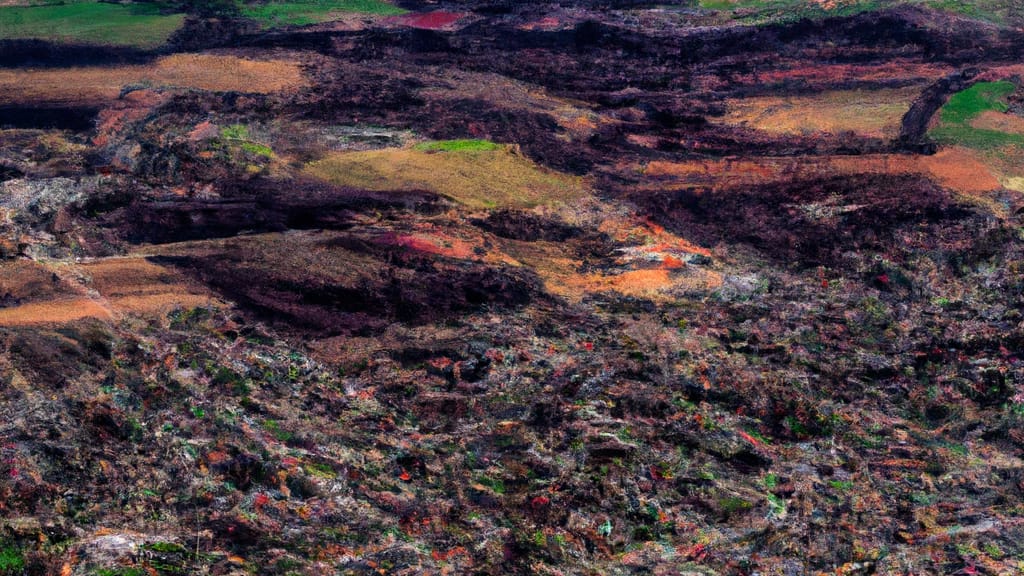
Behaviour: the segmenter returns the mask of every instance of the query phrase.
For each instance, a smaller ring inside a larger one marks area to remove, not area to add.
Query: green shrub
[[[6,543],[0,544],[0,575],[12,575],[22,573],[25,567],[25,560],[22,550],[14,544]]]

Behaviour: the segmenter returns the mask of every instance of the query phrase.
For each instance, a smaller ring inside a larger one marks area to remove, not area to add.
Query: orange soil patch
[[[670,233],[663,227],[652,222],[646,222],[637,223],[614,218],[606,220],[599,225],[599,230],[620,242],[626,242],[635,243],[640,245],[621,251],[627,254],[658,255],[656,259],[660,261],[683,255],[694,254],[711,257],[711,253],[708,249],[694,244],[685,239]],[[645,258],[650,261],[655,258]]]
[[[279,59],[257,60],[227,55],[197,54],[177,54],[161,58],[151,64],[114,67],[86,67],[55,69],[34,69],[0,70],[0,103],[31,101],[35,103],[72,103],[109,101],[117,99],[123,86],[134,84],[200,89],[205,90],[268,93],[294,89],[304,86],[307,82],[297,62]]]
[[[670,269],[660,268],[658,269],[633,270],[611,275],[590,274],[571,276],[564,279],[564,288],[574,294],[587,293],[616,292],[628,296],[656,299],[670,298],[669,291],[708,292],[722,285],[722,278],[718,273],[704,269],[690,269],[684,274],[678,274]]]
[[[86,318],[110,318],[112,313],[100,303],[87,297],[82,289],[65,281],[52,270],[35,262],[17,261],[0,264],[0,297],[15,303],[11,306],[0,308],[0,326],[24,326],[65,323]]]
[[[152,263],[142,258],[116,258],[81,265],[80,269],[91,278],[91,287],[108,300],[112,309],[119,312],[138,314],[162,314],[179,307],[187,308],[212,305],[217,302],[212,296],[174,270]]]
[[[0,326],[24,326],[66,323],[87,318],[111,319],[112,315],[109,310],[104,307],[99,303],[87,298],[74,298],[25,304],[9,308],[0,308]]]
[[[670,271],[665,269],[648,269],[646,270],[634,270],[612,275],[590,274],[572,276],[565,278],[566,287],[573,290],[581,290],[587,292],[599,292],[616,291],[627,295],[642,296],[652,296],[672,286],[672,276]]]
[[[800,157],[770,157],[751,159],[730,159],[684,162],[651,162],[643,170],[644,175],[654,180],[692,186],[727,187],[746,186],[792,179],[803,179],[856,174],[918,174],[930,177],[943,186],[964,194],[978,194],[1000,189],[1001,185],[991,170],[976,153],[964,149],[953,148],[943,150],[932,156],[886,155]]]
[[[853,132],[867,136],[892,139],[898,135],[902,118],[920,91],[918,87],[908,88],[865,91],[860,90],[824,92],[818,94],[794,96],[770,96],[730,100],[726,102],[728,113],[715,121],[727,125],[742,126],[773,133],[793,134]]]
[[[613,271],[605,273],[579,273],[582,262],[573,257],[565,244],[552,242],[527,242],[508,240],[502,240],[498,243],[503,251],[523,265],[534,271],[543,280],[546,291],[571,301],[578,301],[586,295],[610,292],[617,292],[623,295],[655,299],[671,298],[670,293],[678,291],[696,291],[707,292],[721,285],[721,277],[718,273],[702,267],[688,266],[681,260],[668,254],[659,262],[640,257],[623,256],[616,264],[621,267],[642,266],[642,268]]]
[[[919,163],[936,182],[952,190],[966,194],[980,194],[1002,188],[1000,181],[978,154],[969,150],[958,148],[941,149],[936,155],[918,157]]]
[[[1024,148],[1016,146],[1007,146],[986,152],[984,156],[984,161],[993,168],[1006,189],[1024,193]]]
[[[93,297],[86,296],[83,288],[72,286],[61,280],[49,269],[32,262],[19,262],[0,265],[0,298],[6,294],[19,300],[17,305],[0,309],[0,326],[16,326],[65,323],[87,318],[111,319],[122,313],[145,315],[163,315],[178,307],[187,308],[220,304],[211,295],[173,270],[149,262],[142,258],[115,258],[74,266],[69,269],[76,275],[81,274],[91,279],[87,287],[94,290]]]
[[[996,112],[997,111],[984,111],[970,121],[970,126],[977,129],[992,130],[1007,133],[1020,134],[1024,134],[1024,118],[1013,114]]]

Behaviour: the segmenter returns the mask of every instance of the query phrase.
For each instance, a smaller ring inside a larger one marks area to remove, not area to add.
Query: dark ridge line
[[[976,68],[968,68],[956,72],[931,84],[914,101],[902,119],[900,133],[895,143],[896,147],[905,151],[929,154],[935,154],[936,146],[927,136],[928,125],[933,117],[946,103],[951,95],[966,89],[977,83],[981,70]]]
[[[63,44],[37,39],[0,40],[0,67],[9,68],[31,67],[36,68],[57,68],[75,65],[115,65],[138,64],[149,62],[167,51],[153,50],[144,50],[136,48],[85,44]]]
[[[21,105],[0,105],[0,128],[33,129],[54,129],[67,130],[75,132],[85,132],[91,130],[94,126],[96,117],[99,113],[99,108],[87,106],[43,106]]]

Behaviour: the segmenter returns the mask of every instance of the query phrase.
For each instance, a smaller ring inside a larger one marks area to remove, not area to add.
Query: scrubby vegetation
[[[103,10],[162,10],[158,17],[187,15],[181,32],[159,48],[97,46],[50,40],[0,40],[0,576],[393,574],[830,575],[1016,574],[1024,572],[1024,146],[1024,93],[1017,89],[1024,33],[989,11],[982,22],[914,2],[750,2],[660,5],[605,1],[195,2],[106,3]],[[39,2],[0,0],[0,10],[38,10]]]

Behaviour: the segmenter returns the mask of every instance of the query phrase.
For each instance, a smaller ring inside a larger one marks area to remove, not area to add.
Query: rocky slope
[[[153,50],[69,46],[37,40],[7,40],[0,52],[0,574],[1014,574],[1024,570],[1024,227],[1024,100],[1021,28],[909,5],[847,15],[749,24],[697,5],[579,2],[401,2],[411,12],[265,30],[237,15],[194,11],[170,45]]]

